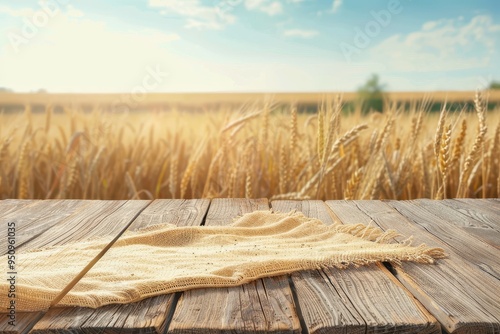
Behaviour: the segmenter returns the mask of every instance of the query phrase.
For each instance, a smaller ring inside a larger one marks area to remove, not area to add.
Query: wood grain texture
[[[446,331],[452,333],[495,333],[500,331],[500,309],[497,296],[492,292],[498,290],[498,280],[465,261],[442,241],[407,219],[394,209],[382,201],[326,201],[339,220],[365,224],[374,223],[384,229],[392,228],[407,236],[413,235],[415,244],[426,243],[427,245],[443,247],[449,255],[448,259],[440,259],[436,265],[426,265],[407,263],[395,267],[396,277],[425,307],[441,324]]]
[[[31,333],[152,333],[164,333],[164,321],[168,313],[174,302],[174,295],[170,294],[146,299],[139,302],[121,305],[109,305],[96,309],[83,308],[79,307],[71,308],[56,308],[50,309],[34,327]]]
[[[269,210],[269,204],[267,199],[233,199],[221,198],[219,199],[213,199],[205,221],[205,226],[221,226],[233,223],[234,219],[244,214],[258,210]]]
[[[369,332],[415,332],[418,327],[424,332],[435,332],[435,325],[430,318],[427,327],[413,307],[404,309],[401,298],[411,298],[403,288],[403,295],[394,294],[388,297],[386,280],[392,280],[395,287],[400,281],[439,321],[448,333],[500,333],[500,307],[498,302],[499,280],[479,268],[491,271],[496,259],[485,259],[481,251],[473,262],[464,256],[456,246],[461,242],[470,248],[475,248],[478,242],[484,247],[498,245],[497,234],[500,230],[498,215],[499,199],[475,200],[413,201],[404,209],[412,215],[410,220],[386,203],[378,201],[332,201],[327,203],[334,213],[321,209],[321,202],[307,201],[299,204],[286,201],[285,210],[292,205],[330,224],[332,219],[347,223],[375,223],[384,229],[393,228],[406,235],[414,235],[415,245],[422,242],[445,248],[450,257],[438,261],[437,265],[421,265],[406,263],[395,267],[392,277],[383,266],[362,267],[357,269],[309,271],[292,275],[290,279],[283,277],[264,279],[239,287],[224,289],[201,289],[173,295],[164,295],[125,305],[112,305],[98,309],[68,308],[52,308],[44,317],[42,313],[17,313],[17,327],[9,326],[4,317],[0,318],[0,333],[28,333],[36,322],[33,333],[163,333],[168,331],[176,333],[224,333],[247,332],[302,333]],[[44,246],[62,244],[95,236],[118,235],[120,228],[130,223],[132,213],[140,211],[141,205],[138,201],[122,202],[59,200],[37,201],[2,200],[0,204],[0,233],[6,232],[6,222],[15,220],[19,228],[17,236],[23,250]],[[269,208],[267,200],[245,200],[217,199],[207,213],[208,200],[157,200],[150,204],[129,226],[130,231],[161,223],[200,225],[206,213],[206,224],[229,224],[234,217],[253,210],[265,210]],[[450,231],[467,234],[458,238],[441,235]],[[299,313],[308,328],[301,328]],[[341,325],[327,327],[328,322]],[[499,248],[489,247],[487,253]],[[370,276],[361,280],[360,275]]]
[[[23,208],[29,205],[33,204],[37,202],[37,200],[21,200],[8,199],[4,200],[0,200],[0,218],[12,212]]]
[[[333,268],[321,271],[299,272],[292,274],[292,280],[296,287],[296,291],[302,313],[310,333],[378,333],[396,332],[401,333],[440,333],[440,326],[436,319],[425,310],[382,264],[343,270]],[[272,208],[281,211],[289,211],[295,209],[302,212],[307,216],[317,218],[329,225],[334,223],[324,202],[320,201],[272,201]]]
[[[337,290],[331,282],[334,281],[333,275],[327,271],[319,270],[311,270],[292,273],[291,278],[298,304],[304,324],[307,328],[308,332],[312,334],[329,333],[366,333],[366,324],[363,318],[358,312],[353,304],[341,289]],[[302,211],[306,216],[317,218],[326,224],[332,224],[333,221],[322,201],[273,201],[271,204],[273,211],[288,212],[292,210]]]
[[[500,198],[489,198],[484,200],[488,201],[487,202],[487,203],[493,205],[491,206],[497,209],[495,210],[500,210]]]
[[[88,202],[91,206],[77,212],[76,214],[70,215],[59,220],[53,226],[22,246],[31,249],[59,245],[65,244],[71,242],[86,240],[95,237],[103,237],[111,240],[134,219],[135,215],[148,205],[151,201],[136,200],[130,201],[121,200],[111,201],[92,201]]]
[[[490,201],[480,200],[475,200],[462,198],[460,199],[456,199],[456,201],[460,201],[463,206],[473,210],[476,209],[482,216],[486,216],[487,220],[491,222],[497,229],[500,229],[500,208],[494,204],[492,205]]]
[[[18,210],[12,213],[8,219],[14,219],[20,227],[21,231],[30,237],[18,248],[20,252],[47,246],[60,245],[97,236],[104,238],[108,235],[110,240],[129,223],[132,217],[149,203],[149,201],[92,201],[41,201],[35,205],[30,205],[24,210]],[[25,265],[36,266],[42,268],[53,266],[49,257],[42,262],[33,262]],[[35,230],[38,224],[42,225],[41,232],[32,237],[29,233]],[[26,317],[33,319],[40,317],[38,313],[26,313]],[[2,318],[0,326],[4,326]],[[72,278],[68,278],[69,284]],[[22,256],[19,257],[22,262]]]
[[[37,324],[31,333],[155,333],[159,334],[164,332],[175,304],[176,298],[175,294],[168,294],[150,298],[134,303],[119,305],[110,305],[95,309],[78,307],[74,308],[51,308]],[[155,200],[131,223],[127,231],[135,231],[155,224],[174,224],[178,226],[197,226],[202,223],[210,202],[209,200]],[[113,251],[112,247],[108,252]]]
[[[443,204],[442,202],[428,199],[421,199],[413,201],[416,205],[426,210],[449,223],[456,225],[464,231],[478,238],[492,246],[498,249],[500,248],[500,232],[496,229],[492,228],[490,224],[486,224],[479,220],[463,213]]]
[[[14,222],[16,229],[16,246],[19,250],[36,248],[35,244],[32,246],[28,245],[30,241],[37,238],[55,225],[62,222],[68,217],[79,212],[85,208],[89,202],[72,200],[65,201],[61,200],[43,200],[38,201],[28,201],[28,205],[22,205],[23,201],[18,201],[22,203],[20,209],[11,211],[4,215],[0,216],[0,236],[5,236],[7,232],[7,223]],[[0,255],[4,255],[6,251],[5,247],[1,247],[0,251]]]
[[[19,312],[16,314],[15,325],[11,325],[5,320],[6,314],[0,314],[0,333],[10,334],[27,333],[33,326],[43,315],[41,312],[31,312],[23,313]]]
[[[445,249],[451,249],[463,259],[476,266],[497,279],[500,279],[500,250],[499,250],[484,242],[480,239],[472,236],[455,225],[435,215],[424,209],[417,204],[409,201],[388,201],[387,204],[394,208],[412,222],[421,227],[442,241],[446,244]]]
[[[168,330],[169,333],[258,333],[301,333],[300,323],[296,313],[291,290],[286,275],[273,278],[260,279],[248,284],[238,287],[211,289],[197,289],[184,292],[180,297]],[[206,226],[217,225],[226,225],[232,223],[234,217],[256,210],[269,210],[269,205],[266,199],[253,200],[245,199],[213,199],[205,221]]]
[[[389,332],[400,333],[441,333],[441,327],[439,323],[413,296],[407,289],[402,286],[382,264],[350,269],[345,271],[333,269],[327,270],[334,279],[332,283],[337,291],[343,291],[354,305],[366,323],[366,333],[385,333]],[[355,276],[351,273],[355,271]]]
[[[50,228],[66,218],[74,214],[87,205],[82,201],[72,201],[50,200],[46,201],[36,200],[5,200],[0,203],[7,203],[9,208],[0,217],[0,230],[1,236],[6,236],[8,222],[16,222],[16,246],[18,251],[33,249],[28,244],[30,241],[35,239]],[[9,320],[4,314],[0,314],[0,332],[17,333],[24,333],[31,329],[38,319],[42,316],[42,312],[25,312],[17,314],[15,325],[13,326],[9,324]],[[6,254],[6,248],[3,243],[4,238],[2,237],[2,246],[0,250],[0,255]]]
[[[149,226],[160,224],[172,224],[178,226],[198,226],[202,224],[211,201],[207,199],[194,199],[190,200],[176,199],[165,200],[163,199],[153,201],[146,210],[143,211],[129,227],[127,231],[136,231]]]
[[[496,215],[492,215],[484,210],[480,209],[465,202],[461,202],[457,200],[443,200],[442,203],[463,214],[470,217],[480,221],[485,224],[496,230],[496,231],[500,231],[500,219]]]
[[[474,207],[483,212],[492,216],[492,217],[496,217],[496,218],[497,223],[500,219],[500,211],[495,204],[491,204],[494,203],[489,201],[483,200],[479,200],[468,198],[458,198],[454,200],[459,202],[467,204],[469,206]]]

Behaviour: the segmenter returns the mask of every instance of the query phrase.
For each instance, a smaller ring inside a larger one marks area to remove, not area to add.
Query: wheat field
[[[471,197],[475,198],[498,197],[500,193],[500,123],[499,110],[486,111],[484,99],[477,95],[473,107],[444,107],[441,113],[430,113],[425,102],[413,103],[408,111],[391,104],[383,113],[362,114],[359,110],[347,114],[340,99],[322,102],[317,113],[299,113],[293,104],[281,105],[265,102],[198,112],[178,110],[111,113],[95,108],[91,113],[68,108],[56,113],[50,107],[43,113],[33,113],[28,106],[24,113],[0,113],[0,199],[11,198],[107,199],[199,198],[234,197],[285,199],[396,199]]]

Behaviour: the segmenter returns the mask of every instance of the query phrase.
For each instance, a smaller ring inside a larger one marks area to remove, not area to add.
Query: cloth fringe
[[[327,226],[317,219],[306,217],[301,212],[273,213],[266,211],[256,211],[237,218],[231,226],[177,227],[173,225],[157,225],[124,234],[77,284],[65,295],[57,306],[78,306],[94,308],[115,303],[123,304],[133,302],[157,295],[197,288],[237,286],[260,278],[292,273],[296,271],[334,267],[339,268],[367,265],[375,262],[386,261],[397,263],[408,261],[430,264],[436,259],[445,257],[444,249],[423,245],[411,247],[411,237],[399,244],[392,241],[400,234],[393,230],[384,231],[377,227],[359,224]],[[19,253],[16,311],[45,311],[58,295],[109,242],[105,237],[61,246],[50,247]],[[8,293],[0,293],[0,305],[9,305]],[[8,291],[8,282],[0,281],[0,291]],[[0,261],[8,262],[4,255]],[[3,307],[0,312],[7,312]]]

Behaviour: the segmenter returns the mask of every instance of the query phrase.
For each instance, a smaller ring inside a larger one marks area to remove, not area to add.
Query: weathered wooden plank
[[[172,224],[178,226],[197,226],[202,224],[210,204],[210,200],[206,199],[197,199],[189,200],[176,199],[172,200],[156,200],[145,210],[141,213],[128,229],[128,231],[137,231],[143,228],[159,224]]]
[[[426,306],[443,319],[452,319],[442,325],[448,324],[447,330],[451,332],[468,332],[475,333],[499,331],[499,311],[494,292],[498,290],[498,281],[484,278],[485,274],[477,271],[468,262],[461,260],[457,254],[449,252],[455,266],[451,268],[442,268],[443,264],[447,265],[449,259],[440,260],[438,266],[429,266],[405,264],[401,267],[397,267],[397,277],[421,300],[426,301]],[[153,305],[138,305],[142,302],[125,305],[123,309],[115,305],[85,313],[77,308],[59,309],[60,313],[52,320],[59,323],[69,323],[61,330],[60,325],[43,329],[42,332],[127,332],[164,333],[170,318],[168,314],[177,300],[168,296],[161,296],[163,300],[152,298],[143,301]],[[207,291],[197,296],[202,300],[213,298],[211,308],[206,312],[196,310],[196,302],[192,302],[193,311],[191,315],[213,316],[215,323],[222,312],[230,324],[223,329],[219,328],[211,332],[230,332],[235,328],[246,329],[253,332],[266,325],[264,316],[253,319],[251,315],[257,313],[268,314],[283,307],[279,298],[267,298],[262,307],[262,291],[266,291],[270,295],[281,294],[287,286],[285,281],[274,281],[259,280],[253,283],[260,286],[245,285],[242,292],[232,288],[228,289],[227,298],[221,301],[225,306],[233,304],[240,298],[244,307],[229,307],[228,311],[220,310],[215,299],[221,297],[210,293],[217,289],[201,289]],[[428,244],[446,247],[444,243],[408,221],[384,203],[377,202],[375,213],[380,215],[378,223],[395,224],[401,220],[411,225],[425,235]],[[163,210],[157,207],[158,212],[144,215],[143,219],[136,219],[130,228],[134,226],[138,228],[177,219],[181,220],[197,213],[169,210]],[[314,278],[343,296],[344,300],[356,305],[360,302],[349,301],[346,292],[353,287],[349,284],[341,285],[347,281],[342,279],[331,281],[331,274],[326,271],[312,271],[321,274],[321,278]],[[15,333],[28,330],[38,314],[18,314],[18,322],[22,327],[10,331]],[[363,205],[355,205],[356,212],[353,223],[360,219],[367,223],[372,220],[366,213],[372,215],[372,211],[365,211]],[[238,209],[237,215],[256,208],[249,201],[243,200],[242,206],[248,209]],[[32,217],[31,224],[35,218],[43,225],[44,221],[36,210],[31,210]],[[224,210],[214,210],[221,211],[220,215],[214,214],[213,219],[222,223],[232,222],[226,218],[219,219]],[[285,325],[275,325],[275,332],[291,332]],[[187,326],[185,332],[210,332],[202,328],[194,328],[190,331]],[[395,330],[389,327],[373,327],[374,331]],[[55,238],[55,244],[67,242],[65,237]],[[49,223],[46,232],[60,222],[56,220]],[[0,332],[10,330],[5,328],[6,323],[0,321]],[[307,278],[302,283],[310,284],[314,279]],[[32,239],[25,247],[38,244]],[[50,213],[53,209],[38,207]],[[90,219],[99,220],[101,216],[97,215]],[[380,318],[380,313],[376,313],[371,317]],[[411,275],[407,272],[407,268],[413,268]],[[473,212],[483,212],[474,207]],[[104,231],[98,230],[94,235],[98,235]],[[185,324],[193,319],[185,318]],[[365,214],[359,215],[360,207]],[[63,220],[73,215],[66,212],[67,216]],[[317,291],[322,291],[326,288],[322,286]],[[277,311],[286,315],[288,311]],[[232,324],[230,319],[237,319]],[[401,228],[392,226],[402,232]],[[342,214],[350,215],[343,210]],[[82,235],[77,238],[87,238]],[[342,274],[349,272],[341,270]],[[47,219],[54,219],[49,215]]]
[[[169,333],[230,333],[243,332],[262,333],[266,332],[281,333],[300,333],[301,329],[299,320],[295,311],[292,292],[286,276],[272,278],[260,279],[242,286],[223,289],[198,289],[185,292],[181,295],[168,330]],[[239,215],[256,210],[269,210],[268,200],[228,199],[216,199],[212,201],[204,225],[226,225],[232,223],[232,219]]]
[[[433,246],[444,247],[449,257],[438,261],[437,265],[423,265],[407,263],[395,267],[396,277],[426,308],[441,324],[444,329],[451,333],[490,333],[500,331],[500,307],[498,300],[493,292],[498,290],[498,280],[465,261],[446,244],[419,226],[410,221],[384,202],[378,201],[326,201],[340,221],[365,224],[374,223],[384,229],[392,228],[408,236],[413,235],[415,244],[425,243]]]
[[[449,223],[456,225],[466,232],[473,235],[494,247],[500,248],[500,231],[492,228],[490,224],[486,224],[474,218],[464,214],[445,205],[440,201],[425,199],[414,200],[415,204]]]
[[[364,320],[350,300],[340,288],[338,291],[332,283],[334,280],[333,275],[327,271],[319,270],[295,272],[291,276],[292,283],[296,296],[298,306],[297,308],[309,333],[313,334],[318,333],[366,333],[366,324]],[[273,211],[287,212],[293,210],[302,211],[306,216],[318,218],[326,224],[332,224],[333,221],[322,201],[273,201],[271,204]]]
[[[500,220],[500,209],[497,207],[500,206],[500,205],[498,201],[496,203],[483,199],[460,198],[459,198],[456,198],[455,201],[458,201],[466,204],[476,208],[493,216],[499,218],[496,220]]]
[[[15,231],[16,245],[17,249],[31,249],[26,244],[31,240],[36,238],[53,226],[61,222],[66,218],[85,208],[88,203],[84,201],[70,200],[66,201],[60,200],[42,200],[38,201],[29,201],[28,205],[22,207],[18,210],[14,210],[7,214],[0,217],[0,236],[7,236],[8,223],[15,223],[16,233]],[[0,248],[0,255],[6,254],[6,247]]]
[[[7,236],[7,223],[14,222],[16,230],[15,239],[17,251],[21,249],[31,249],[25,246],[26,243],[36,238],[42,233],[65,218],[73,214],[86,205],[83,201],[72,201],[50,200],[46,201],[38,200],[5,200],[1,202],[9,204],[9,208],[0,217],[0,236]],[[10,318],[1,313],[0,324],[0,332],[18,333],[22,333],[30,329],[42,315],[42,312],[17,312],[14,324],[10,323]],[[3,246],[3,240],[7,240],[6,237],[2,239],[2,246],[0,250],[0,255],[5,255],[8,248]]]
[[[219,226],[232,224],[234,219],[244,214],[258,210],[269,210],[269,204],[267,199],[233,199],[221,198],[212,200],[211,205],[206,218],[205,223],[206,226]]]
[[[500,210],[493,205],[488,201],[479,199],[458,198],[454,200],[459,202],[463,205],[467,207],[471,207],[475,208],[480,212],[485,215],[491,218],[495,223],[496,221],[496,226],[500,227]]]
[[[51,308],[36,325],[32,333],[85,333],[89,332],[110,333],[164,333],[175,304],[176,294],[169,294],[150,298],[134,303],[122,305],[110,305],[95,309],[78,307],[74,308]],[[178,226],[196,226],[202,223],[209,206],[210,200],[154,200],[132,223],[126,231],[136,231],[149,226],[159,224],[174,224]],[[113,246],[107,252],[113,252]]]
[[[292,284],[292,288],[295,292],[296,297],[297,309],[303,319],[303,326],[307,328],[308,333],[365,333],[366,327],[362,317],[357,311],[343,291],[337,291],[330,280],[332,276],[328,274],[328,271],[318,270],[291,273]]]
[[[406,333],[440,333],[440,326],[436,319],[425,310],[401,284],[383,265],[379,264],[364,267],[341,270],[333,268],[321,271],[305,271],[292,274],[292,280],[296,288],[296,292],[302,314],[310,333],[385,333],[389,332]],[[323,201],[272,201],[272,208],[281,211],[299,210],[307,216],[317,218],[329,225],[334,223]]]
[[[465,260],[491,275],[497,279],[500,279],[500,250],[497,249],[477,238],[467,233],[455,225],[444,220],[413,203],[408,201],[391,201],[386,202],[411,221],[420,226],[438,238],[446,244],[446,248],[451,248],[460,256]]]
[[[484,200],[488,201],[491,204],[498,210],[500,210],[500,198],[488,198]]]
[[[71,308],[54,308],[49,310],[36,324],[30,333],[131,333],[163,333],[165,329],[165,321],[175,301],[174,294],[169,294],[146,299],[139,302],[121,305],[109,305],[96,309],[83,308],[79,307]]]
[[[16,211],[1,219],[9,219],[6,221],[15,221],[22,235],[25,235],[25,240],[18,249],[19,252],[46,246],[60,245],[97,236],[111,240],[121,232],[142,209],[148,205],[149,201],[41,201],[35,205],[28,206],[26,212],[22,210]],[[20,262],[24,265],[35,266],[44,271],[53,266],[50,257],[39,262],[23,263],[23,256],[18,256]],[[41,317],[42,312],[24,313],[27,320],[22,322],[23,328],[15,328],[13,332],[22,332],[29,321],[31,326],[33,321]],[[42,228],[40,233],[30,236],[33,231],[40,232],[35,228],[38,223]],[[18,283],[22,281],[22,275],[18,275]],[[67,284],[71,282],[73,278],[69,276]],[[2,319],[0,323],[0,327],[5,326]],[[95,250],[98,256],[99,250]],[[83,208],[87,210],[79,210]]]
[[[483,223],[488,225],[495,230],[500,231],[500,219],[484,211],[472,206],[468,203],[462,202],[455,200],[451,200],[447,199],[440,202],[446,205],[463,214],[473,218],[482,222]]]
[[[21,312],[17,312],[15,316],[15,325],[10,324],[9,321],[5,321],[6,314],[0,314],[0,333],[10,334],[25,333],[29,331],[42,315],[42,312],[27,312],[29,313]]]
[[[49,229],[42,233],[34,239],[26,243],[23,247],[31,249],[65,244],[71,242],[86,240],[95,237],[107,237],[110,241],[130,223],[134,220],[135,216],[148,205],[151,201],[135,200],[131,201],[120,200],[116,201],[90,201],[88,207],[64,219],[59,221]]]
[[[0,218],[12,212],[23,208],[31,204],[33,204],[38,201],[36,200],[18,200],[9,199],[5,200],[1,200],[0,203]]]

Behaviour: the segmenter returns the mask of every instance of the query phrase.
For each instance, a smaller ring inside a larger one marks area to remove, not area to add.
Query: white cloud
[[[84,15],[83,12],[77,9],[70,4],[65,6],[56,2],[39,1],[37,7],[31,8],[27,7],[21,8],[15,8],[4,5],[0,6],[0,14],[5,14],[12,17],[17,18],[23,18],[32,19],[36,15],[41,15],[43,14],[52,17],[56,15],[65,10],[66,14],[76,17],[81,17]]]
[[[217,6],[208,6],[204,5],[198,0],[149,0],[149,7],[160,8],[160,13],[164,15],[174,14],[182,16],[186,19],[186,28],[206,29],[217,30],[222,29],[226,26],[235,22],[237,18],[227,10],[227,7]]]
[[[8,6],[4,5],[0,6],[0,14],[5,14],[12,17],[29,17],[33,15],[35,11],[33,9],[29,8],[20,8],[20,9],[8,7]]]
[[[279,2],[273,2],[269,4],[260,8],[260,10],[271,16],[273,16],[279,14],[283,12],[283,8],[281,3]]]
[[[269,0],[245,0],[245,5],[247,9],[256,9],[266,3]]]
[[[293,37],[308,38],[312,38],[318,35],[319,33],[318,31],[314,30],[291,29],[290,29],[289,30],[285,30],[283,34],[288,37]]]
[[[130,91],[135,85],[140,84],[148,68],[154,68],[161,63],[161,67],[165,73],[174,61],[173,56],[168,47],[171,42],[180,38],[177,34],[151,29],[138,29],[134,26],[128,31],[117,31],[102,22],[89,19],[77,8],[63,8],[32,36],[24,38],[22,29],[24,20],[19,20],[19,26],[14,30],[9,30],[10,34],[22,37],[23,41],[18,47],[18,53],[9,42],[0,44],[0,85],[12,88],[17,91],[30,91],[44,88],[50,91],[80,91],[89,92]]]
[[[438,24],[438,22],[436,21],[431,21],[424,23],[422,26],[422,30],[427,31],[434,29]]]
[[[367,54],[372,60],[385,64],[390,69],[404,71],[450,71],[485,67],[489,65],[492,60],[492,56],[495,51],[495,43],[500,42],[500,24],[495,24],[489,15],[474,16],[468,23],[458,19],[443,20],[424,23],[421,30],[405,35],[399,34],[391,36],[369,50]]]
[[[339,10],[342,4],[343,0],[334,0],[332,4],[332,12],[335,13]]]
[[[67,15],[74,17],[83,17],[84,15],[84,14],[81,10],[77,9],[71,5],[68,5],[67,8],[67,12],[66,10]]]
[[[282,13],[283,11],[283,7],[281,3],[282,2],[277,1],[263,0],[245,0],[245,7],[249,10],[257,10],[265,13],[269,15],[270,16],[274,16]]]

